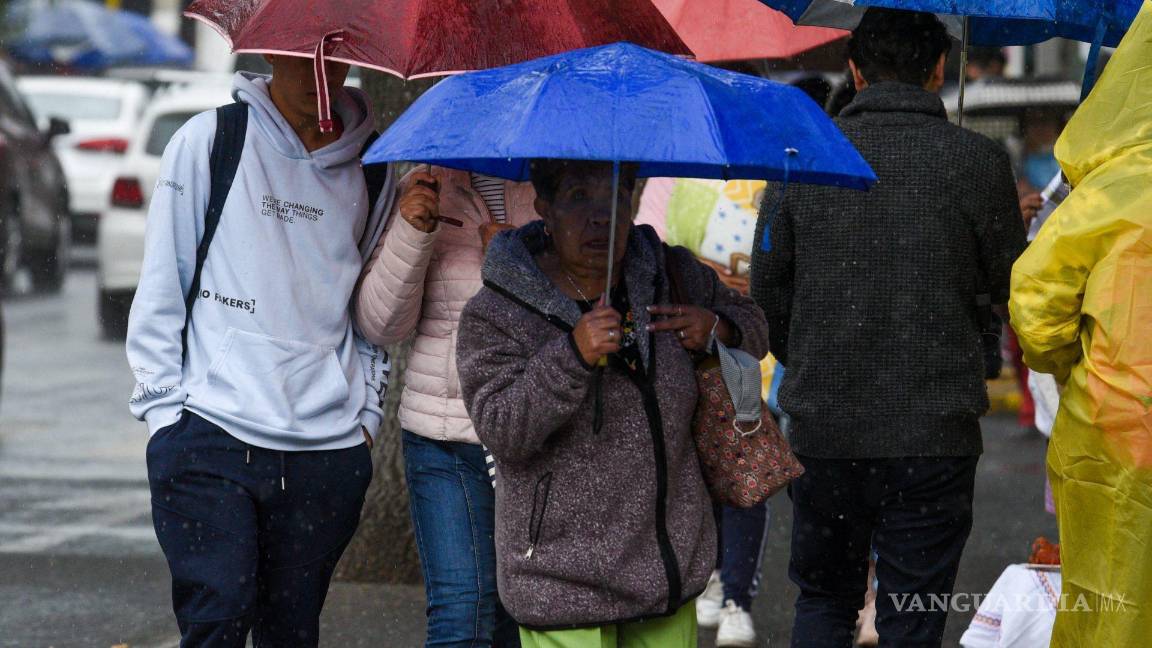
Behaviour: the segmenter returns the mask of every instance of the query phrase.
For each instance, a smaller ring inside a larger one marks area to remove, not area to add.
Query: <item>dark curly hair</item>
[[[853,32],[848,45],[848,56],[869,84],[884,81],[897,81],[922,87],[928,82],[940,57],[951,50],[952,42],[944,25],[934,14],[873,7],[867,10],[859,25]]]

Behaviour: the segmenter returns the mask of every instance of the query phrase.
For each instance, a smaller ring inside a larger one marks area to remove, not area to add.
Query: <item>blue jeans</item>
[[[765,547],[770,516],[769,503],[766,501],[759,505],[748,508],[740,508],[717,505],[713,507],[718,529],[718,552],[717,567],[720,571],[725,601],[732,600],[744,610],[750,610],[752,602],[758,591],[762,558]]]
[[[404,431],[403,438],[406,480],[410,496],[410,506],[425,585],[427,602],[427,647],[467,648],[492,646],[503,648],[520,646],[518,628],[499,603],[497,592],[494,535],[495,494],[486,470],[483,450],[480,445],[432,440]]]
[[[370,453],[364,444],[341,450],[281,452],[248,446],[206,420],[186,410],[177,424],[158,430],[148,443],[147,460],[155,531],[171,570],[173,607],[181,633],[181,647],[244,648],[250,630],[255,646],[302,648],[319,644],[319,619],[333,570],[357,526],[365,494],[373,472]]]

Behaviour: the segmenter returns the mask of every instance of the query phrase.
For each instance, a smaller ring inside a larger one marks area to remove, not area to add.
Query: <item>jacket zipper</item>
[[[667,493],[668,489],[667,458],[660,408],[655,391],[650,382],[646,381],[640,387],[642,391],[645,411],[649,420],[649,427],[652,437],[656,471],[656,537],[668,585],[668,614],[674,613],[681,603],[682,593],[682,585],[678,560],[670,540],[667,525]]]
[[[546,510],[549,499],[553,473],[550,471],[543,474],[536,482],[534,490],[528,530],[529,536],[529,546],[524,556],[525,559],[531,559],[539,542],[542,533]],[[537,517],[537,505],[539,501],[539,517]]]
[[[656,357],[657,340],[650,336],[648,372],[643,377],[627,373],[641,392],[649,429],[652,438],[656,475],[656,538],[668,586],[667,612],[672,615],[681,604],[683,586],[677,557],[671,542],[667,525],[668,466],[661,411],[654,385],[656,374]],[[656,294],[660,294],[663,284],[658,280]]]

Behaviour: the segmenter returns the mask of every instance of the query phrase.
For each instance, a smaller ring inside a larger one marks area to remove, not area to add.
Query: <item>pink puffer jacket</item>
[[[479,226],[495,221],[481,197],[472,187],[470,173],[432,166],[432,173],[440,182],[440,214],[464,221],[464,228],[442,224],[429,235],[415,229],[394,212],[379,245],[373,253],[362,276],[356,306],[356,321],[367,339],[379,345],[396,344],[416,332],[405,375],[405,388],[398,413],[403,429],[434,440],[479,443],[461,397],[456,367],[457,324],[466,302],[480,290],[483,255]],[[508,225],[519,226],[538,218],[533,205],[535,194],[530,183],[507,182],[504,189]],[[411,173],[400,182],[401,193],[411,184]]]

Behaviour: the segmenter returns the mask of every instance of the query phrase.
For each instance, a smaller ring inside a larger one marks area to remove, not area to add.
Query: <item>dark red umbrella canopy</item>
[[[324,35],[343,31],[343,39],[330,44],[325,54],[331,59],[382,70],[407,79],[497,67],[580,48],[625,41],[674,54],[691,55],[690,51],[651,0],[339,0],[196,0],[185,13],[216,28],[237,52],[278,53],[312,57]]]

